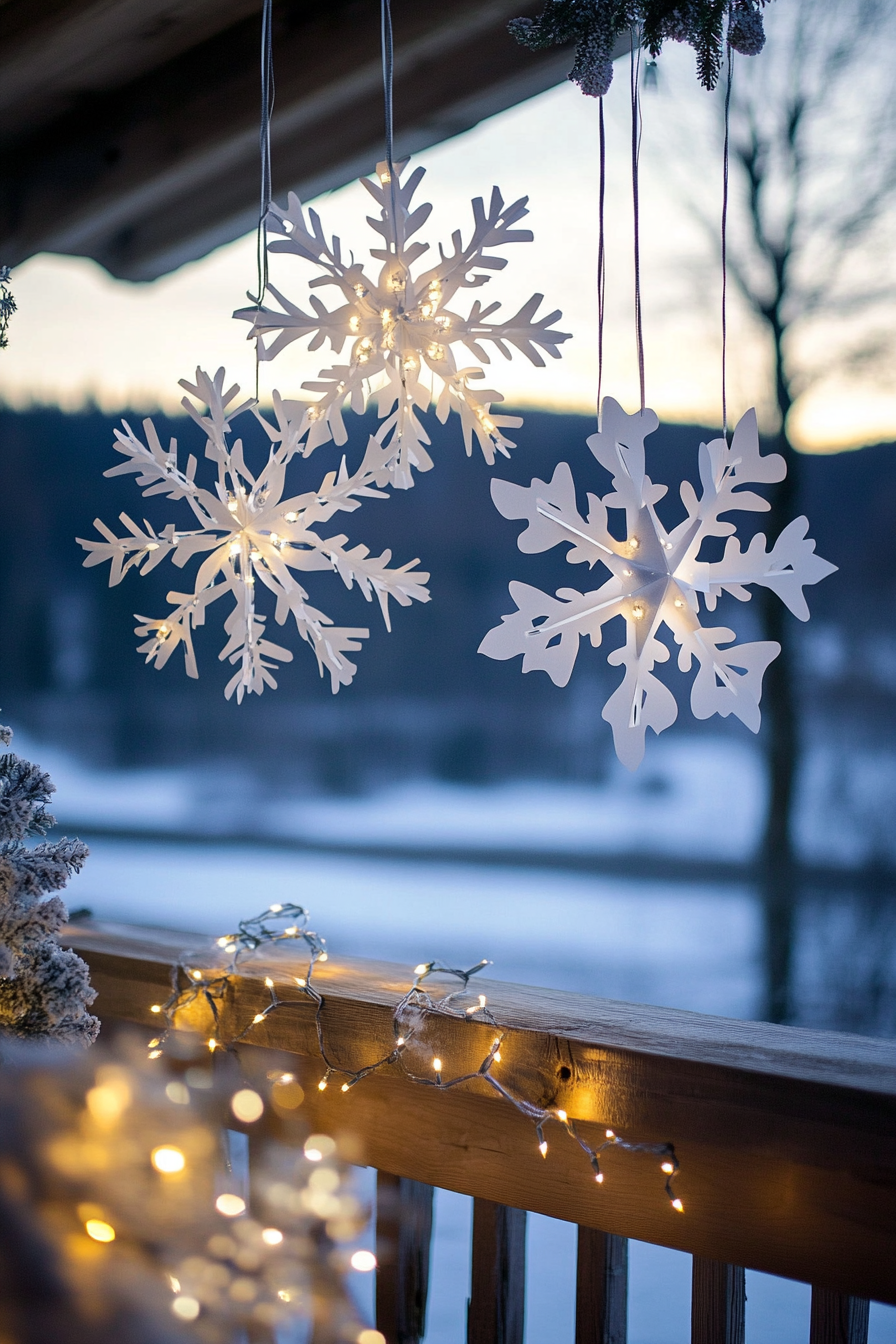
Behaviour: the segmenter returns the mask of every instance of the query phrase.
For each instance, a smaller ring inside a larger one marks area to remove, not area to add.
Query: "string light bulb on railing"
[[[176,1028],[178,1013],[203,1000],[221,1032],[220,1005],[227,987],[253,953],[270,945],[302,943],[309,959],[306,977],[289,976],[301,993],[299,998],[282,999],[270,973],[263,978],[271,1003],[224,1043],[219,1037],[209,1038],[209,1049],[230,1048],[246,1040],[254,1029],[274,1013],[313,1004],[318,1050],[326,1069],[316,1086],[323,1094],[334,1077],[340,1081],[340,1094],[346,1094],[366,1078],[388,1066],[397,1066],[410,1081],[444,1091],[480,1080],[534,1124],[537,1151],[546,1160],[549,1146],[543,1129],[550,1121],[561,1125],[588,1158],[598,1184],[604,1181],[598,1156],[608,1147],[632,1153],[654,1154],[660,1158],[667,1197],[676,1211],[683,1211],[671,1184],[680,1167],[672,1144],[644,1144],[625,1141],[611,1128],[605,1128],[603,1141],[595,1147],[586,1140],[564,1108],[530,1102],[515,1091],[511,1080],[495,1078],[492,1066],[500,1061],[504,1033],[488,1005],[487,995],[477,993],[475,1005],[459,1003],[469,992],[470,981],[491,963],[485,957],[465,971],[433,960],[416,965],[411,985],[392,1010],[392,1049],[374,1061],[354,1070],[332,1060],[327,1047],[323,1014],[325,999],[313,980],[315,965],[326,960],[325,940],[308,927],[309,911],[298,905],[278,904],[254,918],[241,922],[236,932],[216,941],[216,947],[234,947],[228,966],[201,971],[197,982],[194,965],[181,961],[172,968],[172,994],[164,1006],[166,1033],[159,1040],[163,1046],[167,1033]],[[427,1074],[417,1074],[407,1047],[415,1041],[425,1050],[426,1027],[437,1025],[441,1018],[468,1024],[470,1030],[489,1024],[496,1034],[477,1069],[446,1078],[443,1054],[430,1053]],[[431,977],[447,976],[458,985],[435,998],[426,986]],[[163,1051],[156,1046],[149,1057],[158,1058]],[[313,1147],[305,1152],[314,1161]]]

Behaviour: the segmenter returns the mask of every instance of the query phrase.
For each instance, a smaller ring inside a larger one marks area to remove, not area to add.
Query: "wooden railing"
[[[896,1304],[896,1042],[737,1021],[489,981],[478,985],[506,1032],[501,1048],[503,1073],[527,1099],[565,1110],[587,1137],[607,1127],[644,1144],[673,1141],[682,1167],[675,1184],[685,1212],[675,1212],[664,1196],[656,1159],[608,1151],[604,1184],[597,1186],[580,1149],[560,1131],[543,1161],[530,1122],[479,1082],[445,1092],[413,1083],[390,1066],[343,1094],[337,1086],[318,1091],[322,1068],[311,1005],[273,1014],[256,1027],[240,1058],[249,1076],[285,1059],[306,1090],[302,1113],[315,1130],[353,1133],[359,1146],[356,1161],[377,1168],[377,1322],[390,1344],[408,1344],[421,1338],[426,1303],[433,1186],[474,1196],[472,1274],[468,1324],[469,1344],[522,1344],[526,1209],[578,1224],[576,1344],[623,1344],[626,1336],[627,1237],[692,1253],[692,1344],[744,1344],[744,1267],[812,1283],[810,1344],[864,1344],[871,1299]],[[107,924],[69,926],[64,939],[90,963],[100,1018],[159,1026],[149,1007],[166,997],[169,968],[187,949],[210,966],[220,954],[201,936]],[[410,984],[406,966],[333,957],[314,972],[324,997],[329,1056],[353,1070],[388,1053],[392,1040],[392,1009]],[[222,1037],[233,1034],[270,1002],[265,975],[288,997],[305,965],[280,948],[248,964],[223,1004]],[[439,1051],[451,1076],[478,1067],[482,1043],[473,1024],[439,1018]]]

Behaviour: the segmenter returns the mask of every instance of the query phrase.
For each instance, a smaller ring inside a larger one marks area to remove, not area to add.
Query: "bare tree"
[[[798,510],[800,455],[793,448],[790,424],[794,407],[819,380],[887,367],[893,359],[892,303],[896,297],[896,266],[884,260],[896,254],[893,235],[896,199],[896,71],[891,58],[896,29],[895,0],[778,0],[766,10],[768,41],[762,56],[749,62],[734,58],[730,127],[731,197],[728,256],[728,276],[767,338],[778,427],[776,448],[787,460],[788,474],[772,495],[769,532],[776,536]],[[768,669],[763,697],[764,739],[768,745],[768,806],[760,857],[766,917],[767,1017],[783,1021],[789,1016],[793,922],[798,875],[793,836],[794,797],[800,741],[792,620],[769,592],[761,607],[765,637],[779,642],[783,651]],[[707,200],[705,185],[686,186],[688,204],[718,248],[720,219]]]

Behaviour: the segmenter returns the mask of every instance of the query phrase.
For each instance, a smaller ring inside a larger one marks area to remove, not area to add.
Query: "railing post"
[[[868,1300],[842,1294],[826,1289],[812,1286],[810,1329],[810,1344],[867,1344],[869,1321],[870,1304]]]
[[[743,1268],[694,1255],[692,1273],[691,1344],[745,1344],[745,1273]]]
[[[577,1249],[576,1312],[575,1344],[627,1344],[628,1239],[579,1225]]]
[[[424,1335],[428,1287],[432,1223],[433,1189],[430,1185],[378,1171],[376,1207],[376,1252],[378,1265],[376,1283],[376,1324],[388,1344],[418,1344]]]
[[[522,1344],[524,1327],[526,1211],[475,1198],[474,1202],[471,1293],[468,1309],[467,1344]]]

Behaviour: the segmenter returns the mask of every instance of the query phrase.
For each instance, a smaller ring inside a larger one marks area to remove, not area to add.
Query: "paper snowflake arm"
[[[624,668],[623,679],[606,704],[602,715],[612,726],[617,755],[631,769],[643,758],[646,728],[660,732],[676,720],[675,698],[654,673],[655,665],[668,661],[669,650],[658,634],[664,624],[679,647],[679,668],[687,673],[696,664],[690,704],[696,718],[734,714],[754,732],[759,729],[762,677],[781,646],[768,640],[737,645],[733,629],[700,625],[700,601],[711,612],[723,590],[745,602],[751,597],[750,584],[772,589],[800,620],[809,615],[803,590],[837,568],[816,555],[805,517],[796,519],[784,529],[769,552],[765,536],[755,535],[744,552],[725,513],[768,509],[767,501],[744,485],[780,481],[784,464],[778,455],[761,456],[754,412],[749,412],[738,425],[730,447],[723,439],[700,447],[701,496],[686,482],[680,492],[688,514],[674,529],[666,530],[654,507],[667,491],[646,474],[644,439],[658,424],[652,410],[629,416],[609,397],[604,404],[599,432],[587,440],[593,455],[611,473],[613,489],[601,499],[590,494],[587,518],[579,513],[573,476],[567,464],[559,463],[550,482],[534,479],[528,487],[494,480],[491,494],[504,517],[526,520],[517,544],[531,555],[565,542],[570,563],[602,564],[611,575],[601,588],[587,594],[563,588],[552,598],[527,584],[510,584],[517,610],[486,635],[479,652],[504,660],[522,654],[523,671],[542,669],[561,687],[569,681],[583,636],[600,645],[604,625],[618,615],[625,623],[625,642],[608,656],[609,664]],[[728,536],[722,560],[710,562],[696,560],[706,536]],[[606,526],[609,507],[626,511],[626,538],[617,541]]]
[[[176,441],[163,453],[150,421],[145,445],[128,428],[115,445],[127,461],[116,469],[137,472],[144,495],[164,493],[188,503],[201,528],[180,533],[170,524],[158,534],[146,522],[142,528],[123,514],[126,535],[119,537],[97,519],[102,541],[78,539],[88,553],[85,566],[110,561],[110,585],[121,581],[130,568],[146,574],[167,557],[179,568],[202,556],[191,593],[169,592],[172,609],[161,619],[138,616],[139,651],[158,668],[164,667],[175,649],[182,646],[188,675],[198,676],[192,631],[204,624],[207,608],[227,595],[233,605],[223,624],[227,638],[219,657],[237,666],[225,695],[257,693],[274,686],[276,665],[293,659],[290,651],[266,638],[266,616],[257,609],[256,584],[273,594],[275,621],[282,626],[291,617],[300,636],[313,648],[321,674],[328,671],[334,692],[351,681],[357,667],[345,654],[356,651],[368,630],[334,626],[330,618],[309,604],[309,595],[295,574],[326,569],[339,575],[348,588],[357,587],[368,602],[376,598],[389,629],[389,598],[403,606],[428,599],[427,574],[416,568],[418,561],[392,567],[390,550],[374,557],[364,545],[349,546],[347,535],[323,537],[317,529],[339,512],[354,512],[365,499],[385,497],[379,484],[387,474],[390,450],[372,436],[357,471],[349,472],[346,462],[325,475],[317,489],[284,498],[288,467],[300,447],[298,429],[304,410],[274,394],[275,423],[270,423],[253,408],[269,439],[268,456],[257,476],[247,466],[241,440],[231,441],[233,419],[247,404],[230,409],[239,388],[224,391],[223,369],[212,379],[198,369],[195,384],[182,383],[199,406],[185,399],[185,406],[206,434],[206,457],[216,465],[215,491],[196,486],[197,461],[191,457],[185,474],[178,470]]]
[[[274,206],[269,220],[271,252],[287,252],[322,269],[310,286],[337,288],[342,302],[330,309],[312,294],[307,311],[270,286],[281,310],[255,305],[233,315],[252,324],[248,338],[256,340],[260,359],[272,359],[294,340],[308,338],[310,350],[327,343],[337,355],[348,345],[348,361],[324,370],[303,388],[318,395],[303,424],[307,453],[328,440],[346,441],[341,409],[347,403],[357,412],[364,410],[370,385],[375,382],[382,424],[378,437],[390,445],[389,480],[403,489],[413,484],[413,471],[431,468],[427,437],[418,418],[430,405],[429,380],[442,384],[435,411],[443,422],[453,409],[459,411],[467,454],[477,440],[489,464],[516,445],[502,431],[522,423],[517,417],[493,415],[491,405],[502,400],[500,392],[474,389],[470,384],[484,377],[481,365],[489,362],[490,348],[510,359],[516,350],[537,366],[560,356],[559,346],[569,336],[553,327],[561,312],[538,316],[543,296],[534,294],[512,318],[490,320],[501,305],[474,301],[466,317],[449,306],[463,289],[479,288],[507,263],[495,250],[533,238],[530,231],[515,227],[528,212],[526,197],[507,206],[496,187],[487,207],[480,197],[473,201],[473,229],[466,244],[460,231],[453,233],[450,252],[440,247],[440,262],[415,278],[413,267],[429,248],[415,237],[432,211],[428,204],[414,207],[413,198],[424,172],[420,167],[402,181],[405,164],[395,165],[395,175],[381,162],[375,180],[361,179],[380,211],[367,220],[382,242],[369,253],[381,265],[375,280],[352,258],[344,258],[339,238],[328,240],[313,209],[306,220],[300,201],[291,194],[286,211]],[[463,347],[466,358],[459,362],[456,353]],[[469,355],[479,362],[469,367]]]

